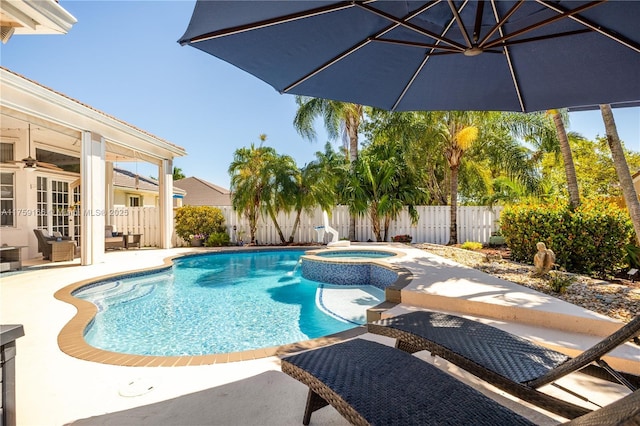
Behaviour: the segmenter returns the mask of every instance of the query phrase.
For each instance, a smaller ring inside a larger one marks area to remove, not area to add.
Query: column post
[[[104,259],[106,202],[105,191],[105,141],[101,135],[87,131],[82,131],[81,160],[81,210],[82,220],[81,233],[82,237],[81,258],[82,265],[88,265],[100,262]]]

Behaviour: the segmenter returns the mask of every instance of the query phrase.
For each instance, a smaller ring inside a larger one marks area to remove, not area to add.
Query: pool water
[[[344,292],[345,299],[340,302],[352,311],[355,304],[361,305],[362,313],[358,318],[344,314],[328,314],[325,305],[319,307],[317,293],[322,284],[302,278],[296,266],[303,251],[283,251],[211,254],[176,259],[173,267],[161,272],[106,282],[82,288],[74,293],[75,297],[91,301],[98,307],[99,312],[85,333],[86,342],[100,349],[130,354],[163,356],[200,355],[233,352],[285,344],[323,336],[345,330],[364,322],[366,309],[384,300],[384,292],[372,286],[361,286],[366,298],[358,297],[350,303],[348,292]],[[345,290],[354,291],[354,286],[345,286]]]

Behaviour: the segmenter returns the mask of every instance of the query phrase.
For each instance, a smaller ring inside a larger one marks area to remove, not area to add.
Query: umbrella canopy
[[[474,110],[533,111],[564,107],[580,107],[605,103],[637,106],[640,99],[640,1],[513,1],[509,0],[467,1],[450,0],[422,1],[222,1],[198,0],[188,29],[179,42],[193,46],[249,72],[281,92],[343,101],[392,110]]]

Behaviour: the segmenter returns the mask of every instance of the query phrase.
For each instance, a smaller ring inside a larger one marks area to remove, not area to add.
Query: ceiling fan
[[[62,170],[61,168],[54,164],[39,161],[31,156],[31,126],[29,122],[28,127],[28,138],[29,146],[28,157],[24,158],[20,161],[15,161],[18,163],[22,162],[24,164],[24,168],[30,170],[34,170],[39,167],[56,170]]]

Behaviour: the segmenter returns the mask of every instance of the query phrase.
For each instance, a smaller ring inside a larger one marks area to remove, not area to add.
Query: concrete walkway
[[[18,425],[102,424],[161,425],[300,425],[307,393],[306,387],[281,372],[278,357],[214,365],[179,367],[123,367],[78,360],[61,352],[57,344],[57,334],[75,313],[75,307],[54,299],[53,294],[59,289],[80,280],[162,264],[164,258],[191,251],[192,249],[144,250],[109,252],[104,263],[81,267],[77,261],[43,265],[34,270],[0,275],[0,324],[23,324],[26,335],[17,341],[17,383]],[[588,311],[575,311],[573,306],[464,267],[418,250],[402,248],[408,255],[393,262],[411,271],[415,279],[402,293],[403,299],[415,297],[411,305],[406,303],[394,308],[394,313],[430,306],[442,297],[458,300],[470,301],[470,314],[478,317],[477,307],[487,305],[506,306],[506,311],[520,304],[542,316],[565,313],[615,326],[615,322]],[[527,321],[523,324],[493,316],[482,320],[513,330],[522,330],[523,335],[563,347],[575,345],[576,349],[597,337],[550,330]],[[562,419],[542,413],[498,392],[443,361],[418,352],[420,357],[457,376],[540,424],[555,424]],[[619,386],[576,375],[571,381],[587,390],[592,398],[604,405],[628,392]],[[312,425],[348,424],[334,409],[327,407],[313,414]],[[640,363],[640,350],[630,345],[617,356]],[[365,334],[361,337],[393,344],[390,339]]]

